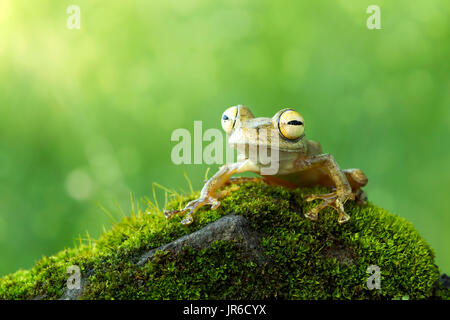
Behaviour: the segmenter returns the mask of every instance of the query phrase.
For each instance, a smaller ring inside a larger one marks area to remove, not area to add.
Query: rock
[[[215,241],[234,241],[239,246],[241,246],[248,255],[247,258],[261,264],[268,262],[268,261],[260,247],[261,235],[252,229],[249,221],[242,216],[236,215],[227,215],[209,224],[197,231],[179,238],[165,245],[150,250],[142,254],[136,260],[136,266],[142,266],[151,260],[157,251],[169,251],[176,254],[181,252],[184,247],[188,246],[199,250],[207,247]],[[80,289],[66,289],[60,300],[74,300],[78,299],[82,296],[87,284],[89,276],[93,274],[93,270],[89,270],[86,276],[81,278],[81,285]],[[44,297],[38,297],[35,299],[40,299]]]
[[[449,289],[450,289],[450,277],[445,274],[442,274],[440,277],[440,282],[444,288]]]
[[[141,255],[138,259],[137,265],[141,266],[149,261],[157,251],[165,251],[180,252],[182,248],[188,246],[197,249],[202,249],[208,247],[212,242],[220,240],[227,241],[236,241],[240,246],[244,247],[249,259],[253,259],[259,263],[263,263],[267,261],[260,247],[261,235],[254,231],[251,227],[249,221],[242,216],[236,215],[229,215],[221,218],[216,221],[209,224],[203,228],[193,233],[180,238],[163,246],[151,250]]]

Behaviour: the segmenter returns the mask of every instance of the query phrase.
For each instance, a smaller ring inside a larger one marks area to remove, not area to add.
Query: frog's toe
[[[323,202],[310,210],[309,212],[305,213],[305,217],[313,221],[317,221],[319,212],[324,208],[328,206],[329,204],[329,202],[327,201],[323,201]]]
[[[337,211],[339,215],[338,222],[340,224],[347,222],[350,218],[350,216],[346,214],[343,205],[344,201],[338,195],[336,192],[332,192],[332,193],[320,195],[311,195],[306,198],[308,202],[319,199],[324,200],[320,204],[315,207],[309,212],[304,215],[312,221],[317,221],[318,213],[326,207],[331,207]]]
[[[338,223],[341,224],[346,223],[350,218],[350,216],[344,212],[345,213],[340,214],[338,219]]]
[[[177,210],[178,209],[170,210],[164,210],[163,213],[166,219],[170,219],[177,215],[183,216],[184,215],[187,213],[192,217],[193,210],[195,210],[196,206],[195,207],[196,201],[196,200],[189,202],[183,209]]]
[[[312,194],[306,197],[305,200],[308,202],[310,202],[318,199],[323,200],[329,200],[335,197],[335,193],[329,193],[327,194]]]
[[[318,212],[314,209],[304,214],[305,217],[312,221],[317,221],[318,217]]]
[[[174,217],[174,216],[178,214],[182,214],[182,211],[185,211],[183,210],[164,210],[163,213],[166,219],[170,219]]]
[[[214,210],[218,208],[221,204],[221,202],[217,200],[216,200],[212,202],[211,205],[211,209]]]
[[[164,211],[164,216],[168,219],[170,219],[177,215],[181,215],[181,216],[185,215],[184,219],[180,222],[184,225],[190,225],[193,221],[193,214],[201,207],[205,205],[210,205],[211,209],[215,209],[219,207],[221,203],[216,198],[212,197],[206,197],[204,198],[200,198],[192,201],[187,204],[184,209],[176,210]]]
[[[192,214],[188,213],[190,214],[187,214],[183,220],[182,219],[181,224],[185,225],[189,225],[193,223],[193,218]]]

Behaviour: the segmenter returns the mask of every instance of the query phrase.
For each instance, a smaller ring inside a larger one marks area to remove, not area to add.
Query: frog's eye
[[[294,140],[299,138],[303,135],[304,131],[304,120],[302,116],[297,112],[293,110],[289,109],[282,113],[279,117],[278,125],[281,135],[286,138],[290,140]]]
[[[234,106],[229,108],[223,113],[221,121],[222,127],[227,134],[230,134],[234,126],[238,111],[238,106]]]

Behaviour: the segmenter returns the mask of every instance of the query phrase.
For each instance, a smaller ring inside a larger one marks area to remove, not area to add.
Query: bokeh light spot
[[[94,186],[93,182],[90,176],[85,170],[81,169],[76,169],[68,174],[66,181],[66,189],[68,194],[74,199],[80,201],[87,199],[91,196],[93,192]]]

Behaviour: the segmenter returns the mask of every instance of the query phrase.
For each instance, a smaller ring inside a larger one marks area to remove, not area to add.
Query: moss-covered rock
[[[306,219],[303,214],[317,203],[308,203],[303,200],[307,194],[328,191],[324,189],[302,189],[290,190],[258,183],[247,183],[224,199],[217,210],[199,209],[191,226],[180,225],[181,217],[166,220],[160,211],[151,206],[133,213],[115,225],[95,242],[63,251],[52,257],[45,257],[29,271],[19,271],[0,279],[0,299],[48,299],[69,298],[94,299],[344,299],[421,299],[449,297],[447,288],[438,288],[439,271],[435,264],[432,250],[409,222],[369,203],[364,208],[349,202],[344,206],[352,218],[344,225],[337,224],[337,214],[331,209],[324,209],[316,223]],[[249,253],[248,246],[242,246],[246,233],[240,238],[219,238],[202,246],[173,241],[190,234],[227,215],[242,216],[258,241],[258,257]],[[72,265],[80,266],[83,286],[75,295],[66,289],[68,277],[67,268]],[[370,265],[378,266],[381,273],[380,289],[368,290],[367,285],[368,275],[367,270]],[[176,197],[169,203],[168,208],[179,208],[199,194],[186,197]]]

